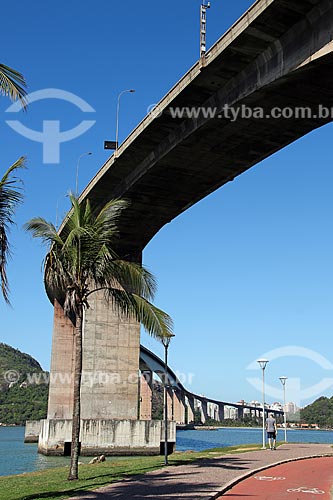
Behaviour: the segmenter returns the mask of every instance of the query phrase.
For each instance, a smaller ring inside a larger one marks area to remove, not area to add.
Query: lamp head
[[[83,157],[83,156],[92,155],[92,152],[83,152],[79,157],[79,159]]]
[[[161,341],[164,346],[164,347],[168,347],[170,343],[171,339],[171,338],[175,336],[174,334],[170,334],[170,335],[163,336],[161,339]]]
[[[283,387],[286,383],[287,378],[286,376],[283,376],[279,377],[279,379],[283,385]]]
[[[261,369],[264,370],[265,370],[266,366],[269,361],[265,359],[259,359],[261,360],[257,360],[258,364],[259,364]]]

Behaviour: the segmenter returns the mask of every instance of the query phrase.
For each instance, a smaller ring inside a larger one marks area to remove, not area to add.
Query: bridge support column
[[[105,301],[103,292],[96,292],[90,296],[90,308],[86,312],[83,327],[83,348],[81,398],[81,418],[89,430],[85,444],[82,443],[82,453],[88,453],[86,449],[95,455],[100,451],[105,449],[103,443],[108,440],[109,422],[115,420],[133,421],[138,419],[140,331],[140,326],[137,321],[120,315],[110,302]],[[54,323],[48,416],[40,436],[38,451],[48,455],[65,454],[70,448],[69,429],[72,417],[74,357],[74,328],[70,320],[66,318],[60,304],[54,300]],[[146,422],[147,429],[140,436],[140,440],[129,448],[128,452],[132,453],[136,448],[139,454],[146,447],[145,435],[149,435],[151,422]],[[120,453],[126,453],[123,447]],[[98,426],[94,422],[99,422]]]
[[[237,408],[238,414],[238,419],[243,419],[244,417],[244,408],[240,407]]]
[[[137,321],[120,315],[111,302],[105,300],[103,290],[90,295],[90,308],[86,311],[85,318],[83,346],[83,369],[84,375],[81,390],[81,411],[83,419],[91,418],[118,419],[138,419],[139,355],[140,349],[140,326]]]
[[[187,396],[187,419],[186,423],[188,424],[194,422],[195,403],[194,398]]]
[[[223,421],[225,419],[224,408],[224,404],[219,404],[218,407],[218,419],[219,421]]]
[[[54,316],[50,378],[47,419],[71,419],[73,407],[73,383],[74,361],[74,327],[72,323],[64,314],[63,309],[56,299],[54,301]]]
[[[173,400],[174,402],[174,420],[179,424],[184,424],[185,422],[185,397],[183,392],[179,391],[175,391]]]
[[[151,420],[152,416],[152,386],[153,382],[152,371],[148,370],[141,373],[140,384],[140,409],[139,413],[140,417],[140,420]]]
[[[169,387],[167,387],[166,393],[168,412],[168,420],[174,420],[174,395],[173,390]],[[164,417],[164,412],[163,414],[163,419]]]
[[[200,399],[201,403],[200,407],[201,419],[202,423],[204,424],[209,417],[208,414],[208,408],[207,401],[201,401]]]
[[[262,418],[266,419],[268,415],[268,411],[265,409],[263,413],[263,411],[261,408],[259,411],[259,418],[262,419]],[[262,414],[264,413],[264,415]]]

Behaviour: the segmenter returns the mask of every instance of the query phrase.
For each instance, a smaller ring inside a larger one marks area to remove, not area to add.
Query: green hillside
[[[15,369],[23,372],[26,371],[42,371],[40,364],[31,356],[20,351],[4,343],[0,343],[0,371],[13,369],[13,365],[15,365]]]
[[[34,420],[46,417],[48,393],[47,373],[43,371],[39,363],[31,356],[11,347],[3,343],[0,343],[0,423],[9,424],[24,425],[26,420]]]
[[[320,397],[315,401],[311,404],[302,409],[300,413],[301,421],[302,422],[310,424],[316,424],[322,428],[333,428],[333,397],[329,398],[325,397]]]

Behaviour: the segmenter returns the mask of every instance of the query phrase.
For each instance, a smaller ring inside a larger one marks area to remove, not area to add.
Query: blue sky
[[[322,394],[331,396],[330,379],[333,375],[332,315],[333,287],[332,187],[333,177],[331,161],[332,124],[310,134],[253,168],[193,207],[162,229],[144,250],[144,263],[158,277],[159,287],[156,303],[170,313],[174,320],[176,336],[170,347],[170,365],[186,377],[185,384],[195,392],[228,401],[261,399],[260,387],[252,386],[248,379],[260,376],[260,371],[247,369],[251,363],[266,353],[272,357],[266,371],[267,384],[272,388],[267,396],[268,402],[283,398],[278,377],[285,374],[302,394],[287,392],[287,397],[305,404]],[[95,111],[85,115],[70,103],[51,99],[33,103],[26,114],[5,113],[10,104],[4,96],[0,100],[0,134],[1,172],[23,153],[28,156],[28,168],[23,174],[26,200],[17,213],[17,227],[12,230],[13,257],[9,267],[12,309],[0,302],[0,340],[35,356],[46,370],[50,366],[53,310],[44,292],[41,269],[44,252],[39,243],[23,232],[22,225],[31,217],[41,215],[55,223],[68,209],[67,191],[74,190],[77,161],[82,152],[92,151],[92,156],[81,157],[79,175],[80,192],[109,156],[102,146],[105,139],[114,139],[117,95],[124,89],[134,88],[137,92],[122,96],[118,139],[123,140],[144,116],[149,105],[158,102],[169,89],[199,58],[199,0],[184,0],[180,3],[125,0],[118,2],[98,0],[93,5],[75,0],[48,4],[39,0],[27,3],[19,0],[14,14],[10,4],[2,6],[2,17],[11,21],[2,23],[3,48],[1,62],[20,70],[25,76],[31,92],[51,88],[61,89],[73,93],[86,101]],[[96,120],[95,125],[83,135],[60,146],[60,164],[43,164],[42,145],[18,134],[5,123],[10,119],[20,120],[27,127],[41,131],[43,120],[59,120],[63,131],[73,128],[83,119]],[[250,0],[213,0],[208,16],[208,46],[212,45],[251,4]],[[163,355],[161,345],[143,333],[143,343],[158,354]]]

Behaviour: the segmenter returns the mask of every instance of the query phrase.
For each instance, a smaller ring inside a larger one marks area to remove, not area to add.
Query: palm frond
[[[9,291],[8,280],[6,272],[6,268],[9,255],[9,248],[7,236],[5,228],[0,226],[0,278],[2,294],[4,299],[7,304],[10,304],[9,297]]]
[[[8,226],[9,224],[13,223],[12,217],[16,209],[18,204],[23,200],[23,194],[20,189],[21,180],[13,174],[19,169],[25,167],[25,157],[20,157],[14,164],[9,167],[3,176],[0,180],[0,225]]]
[[[10,179],[9,179],[12,173],[16,170],[27,167],[26,166],[26,157],[22,156],[19,159],[11,165],[7,170],[0,181],[0,187],[3,183],[7,183]],[[12,183],[13,179],[11,179]],[[14,179],[17,180],[17,178]]]
[[[104,229],[105,230],[109,231],[109,230],[118,232],[118,228],[119,220],[124,210],[130,205],[129,201],[121,199],[113,199],[108,202],[100,211],[96,217],[96,224],[102,224]]]
[[[155,277],[146,269],[142,266],[136,263],[118,259],[114,260],[106,257],[104,262],[102,259],[100,269],[97,264],[101,263],[96,258],[96,278],[98,282],[103,283],[105,287],[112,286],[115,281],[119,284],[119,287],[130,293],[135,293],[148,300],[153,300],[156,291],[157,285]]]
[[[162,310],[152,304],[143,298],[134,294],[133,295],[134,299],[138,313],[137,318],[142,324],[148,333],[150,335],[159,339],[173,336],[173,322],[170,316]]]
[[[15,70],[3,64],[0,64],[0,93],[5,96],[7,96],[13,101],[19,100],[21,104],[23,109],[26,109],[28,103],[26,98],[27,94],[26,89],[27,86],[24,78],[22,74]]]
[[[110,288],[105,290],[107,295],[117,307],[120,313],[129,318],[134,318],[143,325],[148,334],[155,338],[161,339],[163,338],[172,336],[173,322],[169,315],[145,299],[135,294],[131,294],[117,288]]]
[[[156,281],[153,275],[141,265],[119,258],[116,252],[112,248],[118,233],[117,224],[122,213],[129,204],[123,200],[111,200],[97,214],[92,208],[88,199],[80,204],[77,197],[70,193],[72,208],[67,217],[65,226],[59,236],[55,227],[41,218],[34,218],[24,226],[32,235],[50,244],[50,249],[45,262],[45,278],[48,289],[60,291],[63,297],[65,314],[69,316],[74,314],[80,316],[80,311],[89,304],[89,297],[94,291],[102,289],[113,301],[120,313],[135,318],[141,322],[150,335],[160,338],[171,335],[172,321],[170,317],[151,303],[156,290]]]
[[[14,164],[10,166],[0,180],[0,276],[1,290],[5,301],[9,304],[9,289],[6,271],[8,260],[10,256],[10,248],[8,240],[8,235],[9,227],[13,222],[13,216],[18,205],[23,199],[23,195],[18,184],[22,181],[14,175],[14,172],[21,168],[25,167],[25,157],[20,157]]]
[[[33,237],[42,239],[43,243],[51,245],[55,243],[62,245],[64,244],[60,236],[58,235],[56,227],[52,223],[48,222],[43,218],[38,217],[32,219],[24,224],[24,229],[31,232]]]

